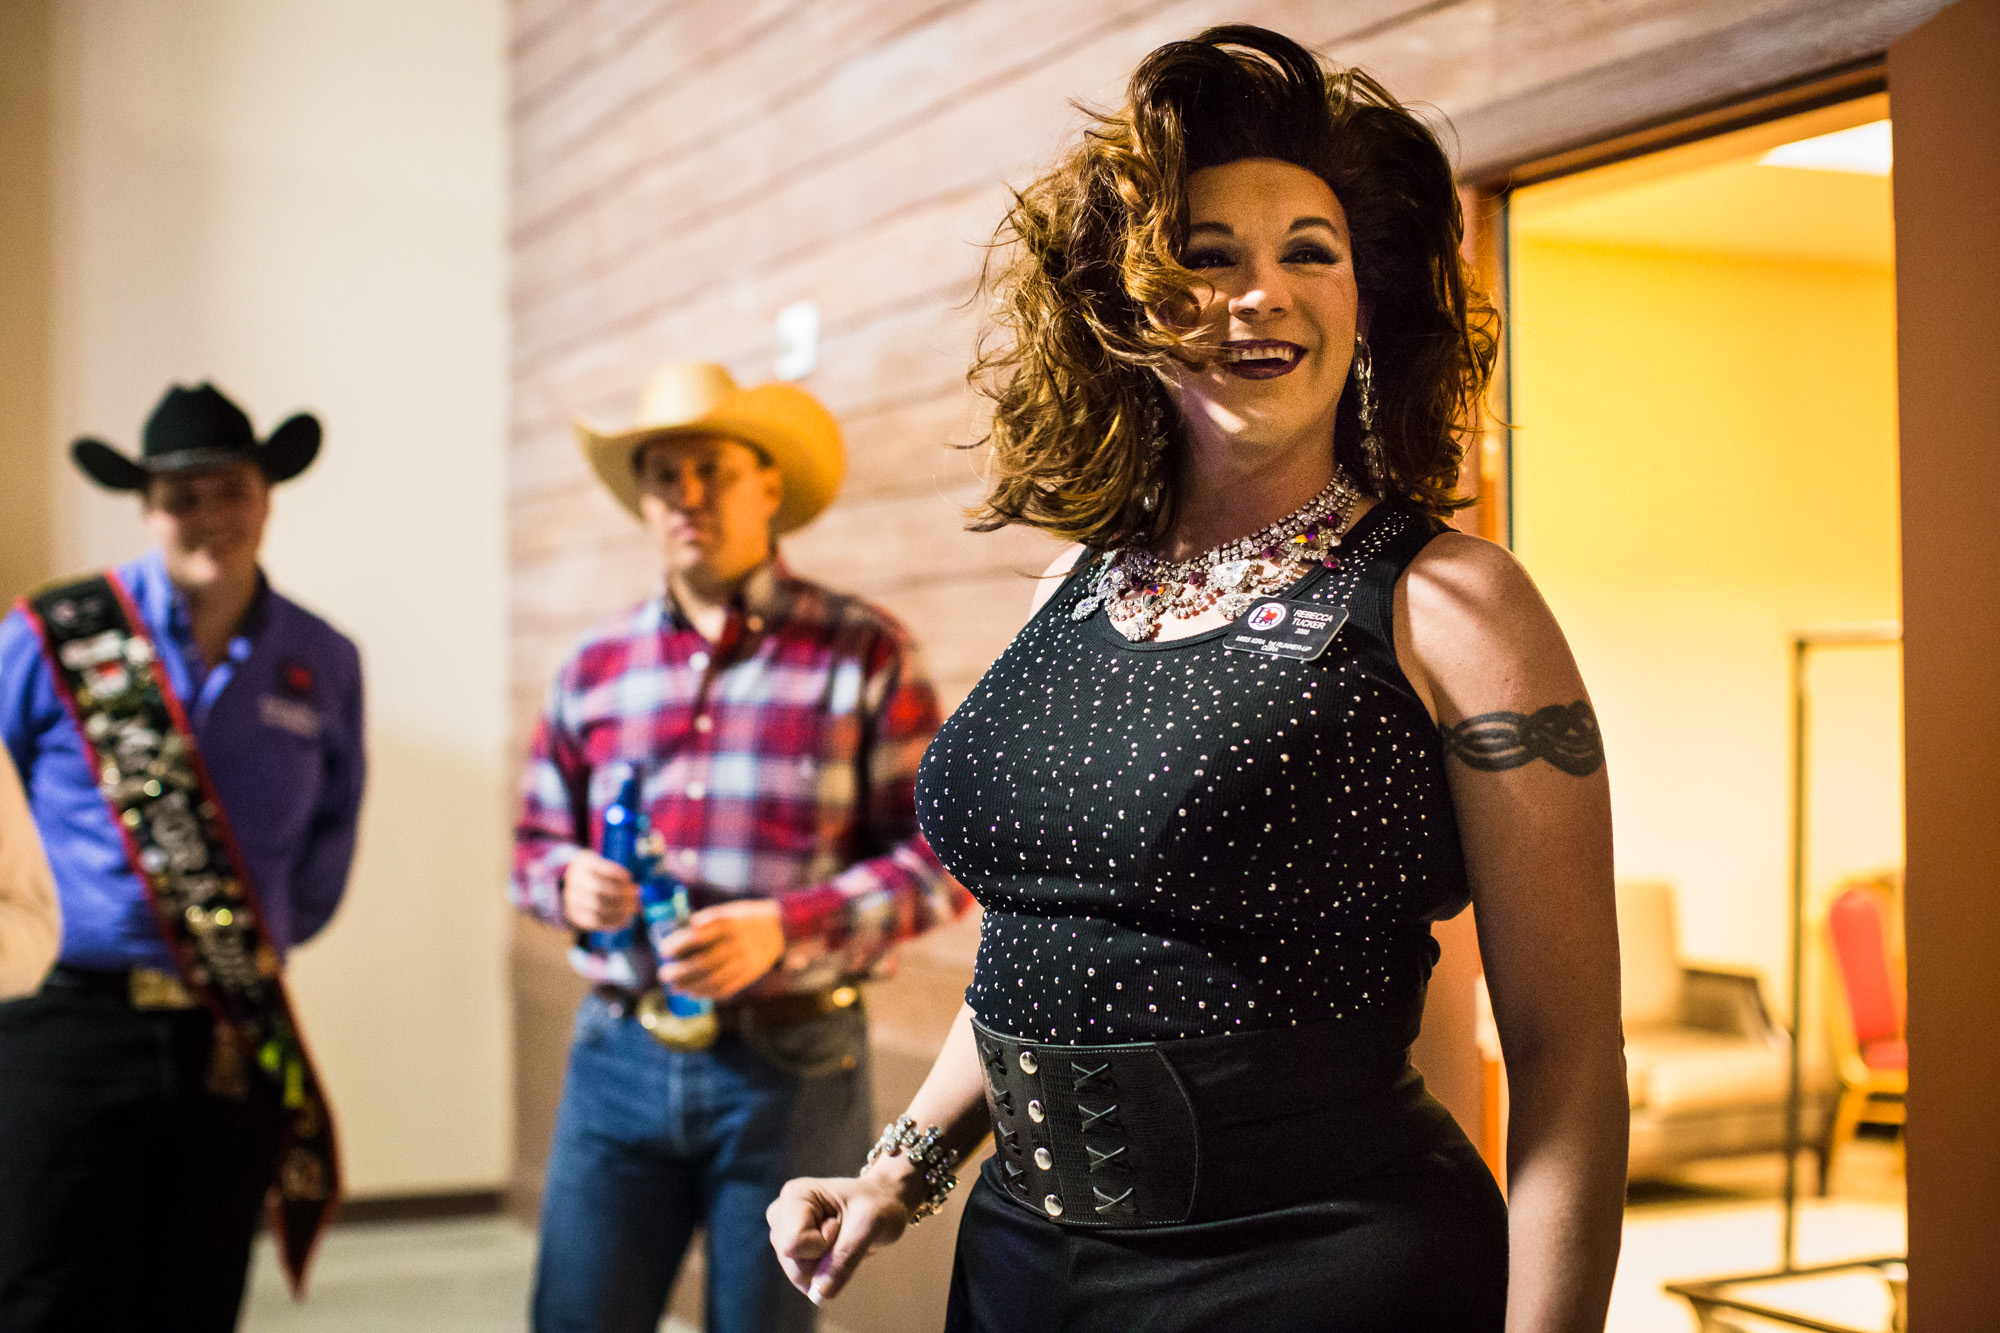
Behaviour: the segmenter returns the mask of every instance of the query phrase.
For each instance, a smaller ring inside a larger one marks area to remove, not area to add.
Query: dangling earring
[[[1147,394],[1146,446],[1148,451],[1147,462],[1148,480],[1139,500],[1142,510],[1150,514],[1157,511],[1163,491],[1162,461],[1168,442],[1165,419],[1159,392],[1156,390]]]
[[[1359,447],[1370,487],[1380,495],[1389,479],[1384,445],[1374,428],[1378,402],[1372,374],[1372,358],[1365,338],[1357,334],[1351,374],[1356,390],[1356,413],[1363,432]]]

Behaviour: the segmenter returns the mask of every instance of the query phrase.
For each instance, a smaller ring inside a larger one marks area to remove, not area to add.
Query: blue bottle
[[[640,1005],[640,1021],[650,1033],[677,1051],[701,1051],[716,1040],[716,1003],[691,995],[680,995],[660,986],[658,1005]],[[661,869],[657,839],[648,839],[655,847],[644,877],[637,882],[641,916],[646,922],[646,939],[657,957],[666,958],[666,937],[688,924],[688,887]]]
[[[625,779],[615,800],[605,811],[600,855],[622,866],[638,880],[638,863],[646,818],[640,801],[639,776],[635,768]],[[614,972],[630,970],[631,956],[637,951],[641,926],[636,918],[618,931],[585,931],[585,947],[612,958]],[[612,978],[620,984],[630,984],[638,979],[617,975]],[[623,969],[618,966],[621,960],[627,964]]]
[[[640,797],[637,770],[626,778],[615,801],[605,811],[601,855],[625,867],[639,889],[640,911],[621,931],[588,933],[587,945],[605,956],[609,980],[641,993],[635,1015],[648,1032],[665,1045],[677,1050],[699,1051],[713,1044],[720,1031],[713,1001],[669,992],[657,982],[657,962],[665,954],[663,942],[686,923],[691,911],[686,886],[664,870],[662,840],[652,831]]]

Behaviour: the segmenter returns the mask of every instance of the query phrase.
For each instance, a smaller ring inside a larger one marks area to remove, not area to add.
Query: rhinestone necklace
[[[1107,604],[1110,623],[1129,641],[1154,639],[1162,618],[1190,618],[1214,607],[1232,621],[1254,601],[1298,581],[1316,562],[1332,570],[1340,565],[1337,549],[1360,494],[1337,469],[1327,486],[1301,509],[1254,533],[1182,561],[1171,562],[1140,548],[1120,548],[1107,553],[1072,615],[1081,622]]]

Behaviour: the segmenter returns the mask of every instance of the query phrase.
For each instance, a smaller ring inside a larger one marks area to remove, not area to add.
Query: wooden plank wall
[[[577,634],[599,615],[646,594],[656,577],[637,530],[588,479],[565,425],[573,414],[628,417],[646,370],[661,360],[700,356],[725,362],[745,381],[770,377],[775,310],[795,299],[817,300],[825,323],[820,369],[805,382],[839,414],[851,443],[853,470],[839,505],[787,547],[800,568],[883,601],[924,634],[948,701],[962,694],[1014,627],[1047,544],[1031,534],[964,535],[957,512],[977,491],[974,458],[943,447],[976,435],[976,415],[961,381],[976,321],[967,301],[1008,181],[1025,181],[1080,121],[1069,100],[1113,101],[1135,60],[1159,43],[1224,19],[1264,22],[1377,72],[1404,97],[1433,104],[1452,120],[1471,175],[1648,118],[1654,106],[1606,93],[1588,112],[1545,116],[1535,108],[1602,85],[1602,70],[1652,59],[1649,87],[1679,77],[1702,102],[1744,90],[1762,69],[1774,79],[1877,50],[1931,0],[1638,0],[1612,7],[1579,0],[1253,0],[817,0],[517,0],[515,37],[513,283],[515,397],[510,454],[516,742],[524,737],[547,677]],[[1708,47],[1743,48],[1732,62],[1714,59]]]
[[[575,636],[597,616],[644,595],[656,577],[637,530],[588,480],[566,428],[571,415],[629,416],[646,370],[661,360],[700,356],[725,362],[745,381],[770,377],[775,310],[794,299],[817,300],[825,323],[820,369],[805,382],[840,415],[852,448],[853,470],[839,505],[787,546],[800,568],[882,600],[924,634],[948,699],[960,696],[1014,627],[1027,588],[1018,575],[1043,562],[1047,545],[1032,534],[963,535],[957,510],[977,492],[974,459],[942,447],[977,433],[962,377],[976,321],[967,301],[1008,181],[1024,181],[1079,123],[1069,99],[1113,100],[1135,60],[1160,42],[1229,18],[1267,23],[1380,73],[1401,95],[1438,106],[1477,155],[1473,172],[1611,127],[1608,114],[1513,130],[1504,144],[1485,128],[1497,109],[1514,126],[1535,93],[1588,79],[1602,66],[1823,11],[1827,30],[1853,26],[1842,10],[1908,11],[1914,4],[1809,4],[1802,0],[1637,0],[1621,5],[1491,0],[1255,0],[1095,0],[519,0],[515,13],[513,293],[515,396],[510,454],[516,739],[523,738],[546,678]],[[1814,36],[1830,64],[1857,43],[1829,31]],[[1707,95],[1735,71],[1703,69],[1697,91]],[[1614,101],[1609,117],[1643,118]]]
[[[853,460],[845,493],[824,519],[785,542],[787,557],[803,572],[887,604],[923,638],[948,706],[960,698],[1017,627],[1050,544],[1032,533],[965,534],[960,511],[978,493],[976,458],[946,446],[976,439],[979,417],[962,381],[977,321],[970,304],[982,254],[1011,182],[1025,182],[1080,123],[1070,101],[1114,102],[1132,66],[1152,47],[1221,21],[1261,22],[1372,70],[1405,99],[1431,104],[1451,119],[1465,176],[1490,180],[1515,163],[1872,55],[1939,5],[1932,0],[1232,0],[516,0],[514,41],[513,406],[510,451],[514,741],[522,746],[549,675],[584,627],[653,590],[658,575],[637,528],[588,478],[566,426],[573,413],[626,420],[650,366],[695,356],[725,362],[746,383],[771,377],[774,312],[794,300],[816,300],[824,323],[819,368],[805,383],[841,417]],[[521,1206],[534,1199],[559,1071],[570,984],[553,934],[522,924],[516,938]],[[877,1031],[908,1068],[884,1077],[886,1102],[922,1065],[969,964],[970,935],[963,929],[906,954],[906,980],[878,991]],[[1469,1052],[1469,968],[1457,969],[1445,1050]],[[1432,1079],[1459,1101],[1466,1060],[1442,1053]],[[928,1287],[908,1326],[936,1326]],[[1446,947],[1471,948],[1461,928]]]

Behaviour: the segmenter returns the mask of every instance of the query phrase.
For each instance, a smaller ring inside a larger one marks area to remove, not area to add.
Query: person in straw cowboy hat
[[[53,872],[63,922],[59,960],[35,994],[0,1005],[0,1329],[233,1329],[260,1213],[275,1182],[278,1227],[296,1278],[339,1188],[331,1125],[284,993],[282,958],[325,926],[342,898],[353,854],[364,775],[361,665],[354,643],[270,586],[258,563],[274,485],[303,473],[320,450],[320,422],[300,412],[259,441],[246,414],[211,384],[171,387],[148,418],[137,458],[90,437],[72,443],[73,461],[101,487],[136,494],[154,548],[138,560],[29,594],[0,624],[0,727]]]
[[[865,1022],[858,987],[897,942],[961,915],[970,901],[916,830],[913,787],[917,762],[940,721],[936,699],[909,634],[882,609],[793,575],[776,557],[775,539],[808,523],[833,501],[845,471],[841,433],[831,414],[806,391],[782,382],[740,389],[721,366],[690,361],[653,373],[632,426],[574,425],[585,460],[613,497],[644,524],[665,569],[662,593],[593,629],[556,674],[525,765],[511,896],[518,909],[575,935],[572,963],[595,986],[580,1007],[545,1186],[533,1319],[536,1330],[655,1330],[693,1230],[706,1229],[707,1327],[720,1333],[812,1329],[816,1310],[787,1283],[765,1239],[764,1211],[788,1176],[859,1161],[872,1126]],[[642,822],[649,831],[638,851],[662,873],[634,879],[630,856],[604,856],[606,832]],[[683,924],[634,916],[669,893],[668,876],[685,884],[693,910]]]

